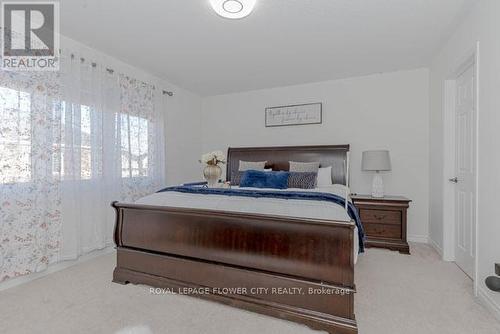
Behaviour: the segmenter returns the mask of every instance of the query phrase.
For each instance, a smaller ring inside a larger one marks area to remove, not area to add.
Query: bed
[[[358,333],[354,312],[354,266],[357,254],[357,227],[340,205],[277,199],[245,199],[228,197],[223,195],[203,196],[167,191],[148,196],[134,203],[112,203],[117,212],[114,237],[117,248],[117,263],[113,276],[113,282],[124,284],[144,284],[215,301],[256,312],[296,322],[331,333]],[[332,166],[332,182],[342,186],[348,183],[348,159],[349,145],[229,148],[226,178],[231,181],[238,170],[239,161],[268,161],[268,167],[274,170],[288,170],[288,161],[320,162],[322,166]],[[339,186],[321,190],[325,192],[342,193],[344,188]]]

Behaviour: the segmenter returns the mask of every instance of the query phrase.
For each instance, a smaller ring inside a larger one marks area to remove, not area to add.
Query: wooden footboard
[[[358,333],[353,308],[355,290],[353,244],[354,223],[206,210],[115,203],[111,204],[116,210],[117,216],[114,236],[118,255],[113,281],[120,283],[134,283],[166,288],[173,292],[193,295],[261,313],[305,324],[313,328],[325,330],[331,333]]]

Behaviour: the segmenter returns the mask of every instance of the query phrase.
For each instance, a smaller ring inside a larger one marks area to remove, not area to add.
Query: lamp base
[[[377,172],[378,173],[374,174],[372,184],[372,197],[379,198],[383,198],[384,196],[384,189],[383,180],[380,174]]]

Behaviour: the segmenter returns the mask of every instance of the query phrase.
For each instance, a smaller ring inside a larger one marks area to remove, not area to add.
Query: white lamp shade
[[[391,164],[389,152],[388,150],[372,150],[370,151],[364,151],[362,154],[362,171],[391,171]]]

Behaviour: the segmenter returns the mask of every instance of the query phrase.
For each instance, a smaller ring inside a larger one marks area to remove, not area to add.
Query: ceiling
[[[194,92],[204,96],[356,76],[380,72],[426,67],[439,46],[452,31],[473,0],[259,0],[253,13],[242,20],[230,20],[219,17],[211,8],[208,0],[61,0],[61,33]]]

